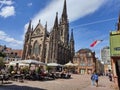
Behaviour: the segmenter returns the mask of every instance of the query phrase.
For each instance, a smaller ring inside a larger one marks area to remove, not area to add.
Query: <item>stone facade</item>
[[[78,73],[83,74],[89,74],[93,72],[94,71],[95,71],[96,64],[95,66],[96,63],[95,52],[93,52],[89,49],[80,49],[76,54],[73,59],[73,63],[76,64],[78,64],[78,68],[77,69]]]
[[[47,27],[47,22],[44,28],[40,22],[39,20],[39,22],[35,29],[31,28],[31,21],[30,21],[27,32],[26,31],[25,38],[23,52],[22,59],[32,59],[39,60],[39,61],[47,63],[54,62],[62,64],[64,64],[72,60],[74,55],[74,43],[73,32],[71,32],[71,37],[69,41],[69,22],[67,17],[67,11],[66,0],[64,1],[64,5],[63,10],[59,23],[58,20],[58,13],[56,13],[56,17],[54,23],[54,25],[51,31],[52,32],[48,32]]]
[[[14,49],[4,46],[0,45],[0,52],[4,53],[6,56],[4,59],[5,59],[5,62],[9,62],[17,60],[21,60],[22,56],[22,50],[20,49]]]
[[[101,63],[101,59],[100,61],[97,57],[96,59],[96,71],[99,75],[103,75],[104,73],[104,64]]]
[[[104,65],[104,73],[107,74],[108,74],[108,71],[111,70],[111,66],[110,53],[110,47],[107,46],[101,49],[101,56],[102,62]]]
[[[119,50],[120,46],[120,39],[119,41],[120,37],[120,15],[119,15],[117,27],[117,30],[115,31],[110,32],[110,55],[112,67],[113,78],[115,83],[115,87],[118,88],[119,88],[119,90],[120,90],[120,49]],[[113,39],[113,37],[117,37],[115,38]],[[112,41],[114,40],[114,42]]]
[[[101,58],[103,63],[105,64],[109,64],[110,65],[111,64],[110,57],[110,48],[107,46],[101,49]]]

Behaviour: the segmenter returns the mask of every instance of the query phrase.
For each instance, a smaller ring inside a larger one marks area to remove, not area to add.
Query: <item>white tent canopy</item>
[[[29,66],[29,64],[20,63],[20,61],[13,61],[9,63],[9,65],[16,66],[18,62],[19,67],[20,66]]]
[[[44,63],[36,60],[28,59],[30,60],[25,60],[13,61],[9,63],[9,65],[13,65],[14,67],[18,62],[19,66],[27,66],[30,64],[45,65],[47,64]]]
[[[77,66],[77,64],[73,64],[70,60],[69,62],[64,65],[67,66]]]
[[[76,64],[75,62],[74,66],[78,66],[77,62]]]
[[[11,65],[15,66],[18,62],[17,61],[13,61],[8,64]]]
[[[36,60],[30,59],[26,60],[21,60],[21,63],[30,64],[36,64],[43,65],[47,65],[44,63]]]
[[[63,66],[61,64],[55,63],[47,63],[47,66]]]

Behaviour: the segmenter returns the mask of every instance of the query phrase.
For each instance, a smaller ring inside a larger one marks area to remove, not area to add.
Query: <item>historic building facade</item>
[[[96,71],[99,75],[103,75],[104,73],[104,65],[99,58],[96,58]]]
[[[0,52],[5,54],[6,55],[4,59],[6,63],[13,61],[21,60],[22,56],[22,50],[20,49],[14,49],[7,47],[4,45],[5,46],[0,45]]]
[[[90,49],[86,48],[84,49],[80,49],[75,55],[73,59],[73,63],[76,64],[78,64],[77,71],[78,73],[83,74],[89,74],[95,71],[95,69],[97,66],[96,65],[96,61],[95,52],[92,52]]]
[[[69,23],[68,19],[67,12],[66,0],[64,2],[64,4],[63,11],[59,22],[58,19],[58,13],[56,13],[56,17],[55,19],[53,28],[52,28],[51,32],[48,32],[47,27],[47,22],[44,28],[39,21],[39,23],[38,24],[34,30],[31,26],[31,21],[30,21],[27,32],[26,31],[25,38],[23,52],[22,59],[35,59],[40,61],[43,62],[47,63],[54,62],[62,64],[64,64],[72,60],[74,55],[74,45],[73,30],[71,33],[71,39],[69,36]]]
[[[104,65],[104,73],[107,74],[108,74],[108,71],[111,70],[111,66],[110,53],[110,48],[111,47],[107,46],[101,49],[101,58],[102,62]]]
[[[111,64],[110,57],[110,48],[111,47],[107,46],[101,49],[101,59],[104,64]]]
[[[115,84],[116,87],[119,88],[119,90],[120,90],[120,19],[120,15],[119,15],[117,27],[117,30],[115,31],[110,32],[110,55],[112,67],[112,71]]]

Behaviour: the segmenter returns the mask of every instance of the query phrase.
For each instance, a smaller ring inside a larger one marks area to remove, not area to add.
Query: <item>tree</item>
[[[0,69],[4,68],[5,65],[3,57],[0,57]]]
[[[6,54],[1,52],[0,53],[0,57],[6,57]]]

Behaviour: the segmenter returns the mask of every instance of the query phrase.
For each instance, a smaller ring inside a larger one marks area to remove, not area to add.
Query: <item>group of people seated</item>
[[[33,70],[25,71],[19,69],[17,70],[13,70],[9,72],[6,72],[5,69],[3,74],[3,71],[0,70],[0,79],[2,82],[3,84],[3,81],[10,80],[19,81],[23,82],[25,80],[23,79],[32,80],[53,80],[58,78],[67,79],[71,78],[71,74],[67,71],[64,70],[60,72],[50,71],[46,71],[41,68],[38,69],[40,70],[35,71],[37,70]]]
[[[2,85],[4,82],[2,81],[8,81],[10,76],[10,74],[9,74],[3,69],[1,69],[0,72],[0,78]]]
[[[68,72],[63,71],[61,74],[61,78],[63,78],[67,79],[71,78],[71,74]]]
[[[32,71],[32,72],[26,75],[25,78],[25,79],[32,80],[52,80],[60,78],[64,79],[62,78],[67,79],[71,78],[71,74],[69,73],[63,72],[65,71],[61,72],[53,72],[55,71],[49,72],[43,72],[37,73],[34,71]]]

